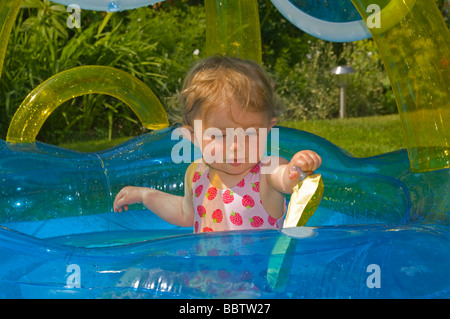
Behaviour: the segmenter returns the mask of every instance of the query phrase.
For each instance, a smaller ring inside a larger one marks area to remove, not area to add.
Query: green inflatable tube
[[[110,95],[122,101],[132,109],[146,128],[156,130],[169,126],[168,117],[159,100],[147,85],[135,77],[124,71],[110,67],[102,66],[80,66],[57,74],[45,81],[31,92],[22,103],[16,112],[10,124],[6,138],[7,143],[30,143],[34,142],[38,133],[48,116],[60,105],[64,102],[75,97],[87,94],[97,93]]]
[[[22,0],[17,0],[13,1],[0,1],[0,76],[1,78],[2,69],[7,47],[8,41],[9,43],[10,33],[14,25],[16,18],[18,12],[22,3]]]
[[[450,99],[450,33],[436,5],[433,0],[408,1],[402,0],[393,0],[381,11],[379,27],[373,27],[369,29],[376,43],[381,55],[394,92],[404,131],[412,172],[423,172],[446,168],[450,168],[450,130],[448,129],[450,117],[449,103]],[[352,0],[365,21],[374,17],[368,14],[367,9],[370,5],[377,4],[381,7],[382,0]]]

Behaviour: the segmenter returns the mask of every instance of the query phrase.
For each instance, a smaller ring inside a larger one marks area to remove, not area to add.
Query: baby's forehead
[[[230,101],[230,102],[212,107],[204,113],[202,120],[205,127],[215,127],[221,129],[240,127],[244,128],[255,127],[264,127],[268,126],[268,116],[266,112],[247,110],[244,109],[234,102]]]

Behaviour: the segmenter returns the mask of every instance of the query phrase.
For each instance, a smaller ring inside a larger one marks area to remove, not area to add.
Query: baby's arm
[[[275,169],[273,173],[268,176],[268,184],[274,189],[282,193],[291,194],[293,188],[298,182],[299,172],[290,168],[296,166],[309,175],[314,173],[314,171],[322,165],[322,160],[320,156],[316,153],[312,151],[306,150],[298,152],[292,157],[291,161],[287,161],[287,160],[283,158],[279,158],[280,165]]]
[[[126,210],[128,210],[128,205],[138,203],[142,203],[147,208],[164,220],[172,224],[184,227],[192,227],[194,219],[194,212],[191,192],[187,186],[185,188],[185,195],[183,196],[172,195],[161,191],[145,187],[140,187],[126,186],[117,195],[114,202],[114,211],[122,212],[122,207]],[[187,179],[189,167],[185,176],[185,185],[187,185]]]

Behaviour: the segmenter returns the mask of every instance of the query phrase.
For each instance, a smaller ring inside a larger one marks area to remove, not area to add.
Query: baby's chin
[[[249,170],[254,167],[257,163],[250,163],[247,161],[242,162],[238,161],[234,161],[230,163],[225,162],[223,163],[209,163],[210,166],[217,170],[219,170],[231,175],[238,175],[243,173],[248,170]]]

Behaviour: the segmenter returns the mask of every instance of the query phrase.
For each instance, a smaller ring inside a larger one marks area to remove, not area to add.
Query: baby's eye
[[[222,139],[226,137],[226,135],[212,135],[212,140],[218,139]]]

